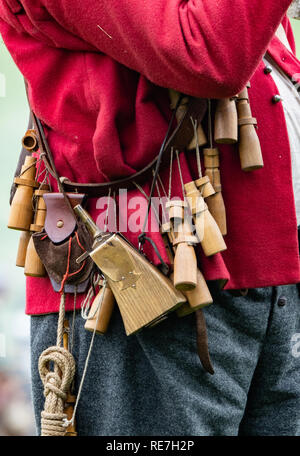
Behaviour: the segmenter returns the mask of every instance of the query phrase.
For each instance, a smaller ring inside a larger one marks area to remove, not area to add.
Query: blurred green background
[[[30,318],[24,315],[25,297],[25,283],[23,269],[15,268],[15,260],[18,244],[19,232],[6,229],[9,207],[9,192],[20,149],[21,139],[27,129],[28,111],[22,76],[19,72],[0,38],[0,190],[0,233],[1,245],[0,268],[0,405],[0,435],[34,435],[33,417],[30,402],[30,373],[29,332]],[[300,21],[292,21],[298,49],[298,57],[300,57]]]

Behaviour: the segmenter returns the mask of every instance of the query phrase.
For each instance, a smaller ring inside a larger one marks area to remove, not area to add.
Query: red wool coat
[[[264,73],[263,55],[267,50],[288,75],[300,74],[300,62],[273,36],[281,21],[294,52],[294,42],[290,25],[284,14],[292,0],[221,0],[217,2],[201,0],[154,0],[150,2],[115,0],[104,2],[69,0],[0,0],[0,29],[3,39],[29,86],[29,97],[34,111],[47,125],[47,135],[59,174],[77,182],[102,182],[130,174],[142,168],[156,156],[165,133],[170,115],[167,87],[198,97],[221,98],[237,94],[251,78],[250,99],[253,115],[257,118],[265,168],[249,173],[241,171],[237,149],[232,146],[220,146],[222,185],[228,220],[227,251],[207,259],[199,251],[199,261],[206,280],[227,279],[227,289],[261,287],[300,282],[297,226],[293,193],[289,141],[281,103],[271,103],[277,89],[271,76]],[[27,314],[57,312],[59,299],[52,289],[48,278],[29,278],[27,282]],[[185,183],[196,175],[195,159],[189,154],[182,169]],[[152,237],[166,260],[166,255],[160,235],[153,232]],[[174,172],[173,195],[181,195],[178,173]],[[95,201],[90,201],[90,210],[95,220],[99,214]],[[128,233],[128,238],[136,243],[138,233]],[[70,296],[67,301],[67,309],[71,308],[73,302]],[[149,185],[145,183],[144,189],[149,191]]]

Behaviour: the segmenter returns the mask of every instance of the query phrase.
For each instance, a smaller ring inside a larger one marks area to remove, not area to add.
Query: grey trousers
[[[115,308],[109,331],[105,336],[96,336],[93,350],[77,413],[77,428],[79,435],[134,436],[176,436],[300,435],[300,301],[297,285],[264,288],[249,290],[247,297],[234,297],[230,291],[219,291],[215,285],[211,285],[214,303],[205,309],[210,353],[215,371],[213,376],[205,372],[200,364],[196,349],[196,327],[194,314],[180,319],[173,313],[170,317],[153,328],[145,329],[136,335],[126,336],[118,308]],[[38,434],[40,430],[40,415],[44,403],[43,388],[38,371],[38,358],[42,351],[56,342],[57,315],[31,316],[32,376],[32,390]],[[78,387],[92,334],[84,330],[84,321],[77,315],[74,335],[75,343],[74,355],[77,363],[76,383]]]

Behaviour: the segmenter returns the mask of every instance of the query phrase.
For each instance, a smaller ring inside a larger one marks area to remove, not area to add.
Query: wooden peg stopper
[[[26,231],[22,231],[20,237],[19,244],[16,261],[16,266],[20,267],[24,267],[25,266],[26,254],[29,241],[31,236],[30,232]]]
[[[85,329],[89,331],[94,331],[95,327],[97,334],[103,335],[107,332],[109,324],[111,318],[115,303],[115,299],[113,294],[110,288],[106,285],[104,292],[103,300],[102,301],[103,288],[100,289],[93,302],[90,311],[89,316],[94,316],[90,319],[86,320]],[[96,323],[98,318],[98,324]]]
[[[197,134],[198,146],[201,147],[207,144],[207,138],[201,124],[198,124],[197,130]],[[197,144],[195,136],[194,136],[192,140],[188,146],[187,149],[190,150],[196,149],[196,146]]]
[[[184,207],[177,204],[172,205],[172,203],[167,203],[166,207],[169,211],[169,216],[170,220],[182,220],[184,217]]]
[[[41,260],[36,251],[33,240],[32,236],[31,236],[28,244],[26,257],[25,264],[24,274],[27,276],[38,277],[43,277],[47,274],[46,273],[44,266]]]
[[[252,114],[249,102],[248,91],[246,87],[239,95],[237,104],[239,131],[239,152],[242,171],[251,171],[262,168],[264,166],[260,144],[255,127],[256,123],[256,119],[252,117]]]
[[[221,99],[218,101],[215,116],[215,142],[221,144],[235,144],[238,140],[238,119],[237,114],[236,103],[234,99]]]
[[[196,186],[194,182],[185,184],[185,190],[193,217],[196,230],[198,236],[205,255],[210,256],[223,251],[227,248],[222,235],[218,226],[208,209],[208,207]]]
[[[36,185],[35,179],[36,169],[35,164],[37,159],[31,156],[27,156],[21,170],[21,177],[14,180],[18,183],[16,191],[11,205],[8,223],[8,228],[18,230],[28,231],[32,222],[33,214],[32,200],[34,188]]]
[[[198,268],[197,273],[197,284],[194,290],[188,291],[184,291],[183,293],[186,297],[188,301],[187,303],[182,305],[176,312],[179,317],[182,317],[190,314],[201,308],[205,307],[213,303],[213,300],[206,282],[200,270]]]
[[[215,192],[215,190],[210,181],[210,179],[208,175],[206,175],[201,178],[197,179],[195,182],[196,186],[200,192],[202,197],[205,199],[214,194]]]

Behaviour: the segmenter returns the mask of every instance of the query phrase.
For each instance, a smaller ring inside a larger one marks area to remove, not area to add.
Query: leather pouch
[[[80,221],[77,222],[68,205],[62,193],[46,193],[44,198],[47,208],[47,213],[45,223],[45,227],[42,231],[33,234],[33,241],[38,255],[43,263],[51,281],[53,287],[56,292],[61,291],[62,285],[65,292],[73,293],[76,287],[78,292],[85,292],[95,264],[89,256],[79,266],[76,262],[76,259],[92,247],[92,239],[85,225]],[[68,193],[67,195],[72,206],[82,203],[84,196],[83,194],[72,194]]]

